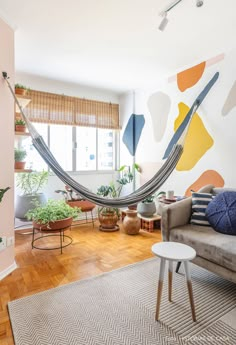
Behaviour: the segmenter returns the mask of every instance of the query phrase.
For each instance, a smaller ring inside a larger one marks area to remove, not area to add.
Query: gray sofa
[[[210,227],[194,225],[189,223],[191,215],[191,197],[185,199],[164,207],[162,210],[162,237],[164,241],[171,241],[184,243],[196,249],[197,255],[193,262],[198,265],[223,277],[226,279],[236,283],[236,236],[227,235],[216,232]],[[199,192],[204,192],[211,193],[215,195],[225,190],[236,191],[236,189],[222,188],[216,188],[212,185],[208,185],[199,190]]]

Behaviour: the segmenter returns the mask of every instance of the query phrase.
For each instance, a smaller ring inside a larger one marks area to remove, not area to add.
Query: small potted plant
[[[71,226],[73,219],[77,218],[80,212],[80,209],[76,207],[71,207],[63,200],[48,200],[45,205],[39,205],[36,201],[35,208],[27,212],[26,216],[28,220],[32,220],[34,228],[42,230],[46,230],[49,229],[54,230],[66,228]]]
[[[15,94],[16,94],[20,95],[25,96],[28,90],[29,89],[25,86],[21,84],[17,83],[16,85],[15,83]]]
[[[15,169],[24,169],[25,167],[25,162],[24,160],[27,155],[26,150],[22,149],[15,148],[14,152],[15,162]]]
[[[26,125],[25,121],[24,121],[21,119],[16,119],[15,122],[15,131],[20,132],[26,132]]]
[[[144,199],[139,203],[138,202],[137,210],[142,216],[147,217],[151,217],[155,214],[156,210],[156,206],[154,200],[156,197],[160,197],[162,195],[166,193],[162,192],[159,192],[159,193],[151,195],[150,195]]]

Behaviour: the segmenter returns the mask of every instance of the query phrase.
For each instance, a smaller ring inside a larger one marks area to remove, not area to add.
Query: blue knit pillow
[[[236,192],[226,192],[219,193],[208,205],[206,211],[206,215],[209,222],[215,231],[230,235],[236,235]]]
[[[208,193],[192,192],[192,213],[190,223],[195,225],[210,226],[210,225],[205,214],[208,205],[211,201],[213,197],[212,194]]]

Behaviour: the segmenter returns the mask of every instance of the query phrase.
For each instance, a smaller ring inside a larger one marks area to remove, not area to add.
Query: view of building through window
[[[116,155],[115,145],[116,141],[115,131],[110,129],[98,129],[91,127],[77,127],[58,125],[50,125],[39,123],[34,123],[34,126],[43,138],[54,156],[65,171],[80,171],[103,170],[111,170],[115,169]],[[31,168],[35,170],[47,170],[47,165],[36,151],[31,144],[27,144],[26,148],[27,152],[27,162],[29,162]]]

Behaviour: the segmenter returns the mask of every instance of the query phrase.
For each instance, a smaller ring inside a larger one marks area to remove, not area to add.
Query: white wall
[[[9,75],[11,84],[14,85],[14,32],[0,17],[1,48],[0,61],[0,71],[1,75],[0,80],[0,112],[1,124],[0,147],[1,147],[0,154],[1,169],[0,170],[0,188],[5,188],[9,186],[11,189],[7,191],[0,205],[0,236],[5,236],[9,237],[14,235],[14,209],[13,205],[14,195],[14,103],[12,95],[10,93],[6,83],[2,77],[2,71],[6,71]],[[14,268],[14,247],[12,246],[0,252],[0,279],[2,278]]]
[[[222,116],[222,109],[232,86],[234,85],[236,72],[236,50],[235,48],[229,53],[225,54],[224,59],[210,66],[206,67],[202,77],[193,87],[182,92],[177,88],[176,81],[170,83],[167,79],[158,83],[156,88],[152,90],[139,90],[136,94],[136,114],[144,113],[145,119],[145,125],[140,140],[136,154],[136,163],[147,165],[151,163],[157,169],[159,165],[163,163],[162,158],[166,148],[174,133],[174,122],[178,114],[178,103],[183,102],[191,106],[195,99],[215,73],[219,71],[220,75],[218,80],[201,105],[197,112],[204,123],[205,127],[214,140],[214,144],[202,157],[191,170],[181,171],[175,170],[162,189],[164,190],[173,189],[177,195],[182,195],[191,184],[198,179],[201,174],[207,170],[215,170],[222,176],[225,182],[225,186],[236,187],[236,175],[234,166],[236,141],[235,131],[236,125],[236,106],[226,116]],[[165,93],[171,98],[171,106],[165,133],[160,143],[154,140],[152,119],[147,105],[149,97],[158,90]],[[132,112],[132,93],[128,93],[120,97],[121,123],[124,129],[129,117]],[[121,156],[127,160],[131,159],[127,149],[123,144],[121,139]],[[198,145],[197,139],[195,144]],[[153,170],[152,175],[156,172]]]

